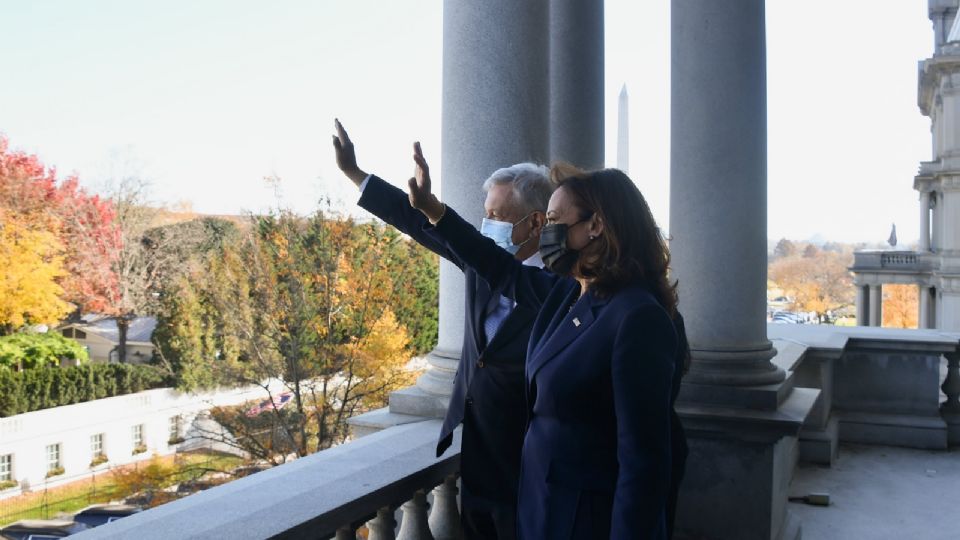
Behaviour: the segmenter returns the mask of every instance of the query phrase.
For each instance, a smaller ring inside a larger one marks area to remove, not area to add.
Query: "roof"
[[[95,334],[114,343],[119,343],[119,333],[115,318],[99,314],[86,314],[81,317],[81,322],[70,325]],[[151,343],[153,333],[157,325],[156,317],[143,316],[134,318],[130,322],[127,335],[127,342]]]
[[[141,507],[135,505],[121,504],[98,504],[87,507],[75,514],[78,515],[109,515],[113,516],[117,515],[124,516],[142,511]]]
[[[28,519],[18,521],[7,526],[0,530],[0,532],[28,531],[35,532],[45,531],[50,532],[64,532],[73,533],[88,528],[84,525],[68,520],[47,520]]]

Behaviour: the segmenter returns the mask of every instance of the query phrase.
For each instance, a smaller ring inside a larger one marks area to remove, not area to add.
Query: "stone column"
[[[869,285],[869,321],[868,325],[871,326],[878,327],[882,326],[882,284]]]
[[[442,107],[440,188],[442,199],[469,221],[479,226],[483,213],[483,182],[495,169],[523,161],[546,162],[549,152],[548,34],[545,29],[548,18],[548,0],[486,0],[479,2],[446,0],[443,7],[443,90]],[[439,338],[437,347],[428,357],[429,369],[417,382],[416,387],[395,392],[390,399],[390,412],[423,416],[441,417],[445,414],[463,341],[465,301],[463,273],[451,263],[440,260]]]
[[[920,194],[920,226],[919,251],[926,252],[930,250],[930,192],[922,191]]]
[[[672,5],[671,201],[670,224],[673,278],[679,280],[680,308],[684,315],[694,363],[685,380],[704,384],[753,385],[776,383],[784,380],[784,372],[769,362],[776,353],[766,335],[767,217],[766,67],[764,5],[762,0],[738,0],[732,3],[709,0],[673,0]]]
[[[857,326],[869,326],[869,303],[868,286],[859,284],[857,284],[856,309]]]
[[[927,285],[922,284],[918,286],[919,311],[918,322],[918,329],[927,329],[932,328],[931,324],[930,309],[930,289]]]
[[[688,435],[690,454],[678,504],[677,538],[799,538],[799,522],[787,509],[787,491],[794,466],[800,429],[819,397],[819,390],[792,387],[795,380],[771,362],[776,352],[768,338],[766,321],[767,211],[765,10],[763,0],[672,0],[671,139],[671,246],[674,279],[678,279],[680,303],[694,359],[678,399],[677,409]]]
[[[941,228],[940,224],[942,209],[942,202],[938,192],[931,192],[930,196],[933,206],[931,213],[931,222],[932,222],[930,235],[931,239],[931,251],[938,252],[942,250]]]
[[[586,169],[602,168],[604,162],[604,2],[600,0],[551,0],[549,11],[549,75],[550,109],[549,128],[551,161],[564,160]]]

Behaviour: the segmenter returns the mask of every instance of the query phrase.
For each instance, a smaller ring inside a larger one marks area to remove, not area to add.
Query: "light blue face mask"
[[[506,222],[483,218],[480,229],[480,233],[484,236],[491,239],[499,246],[514,256],[529,239],[526,240],[520,244],[513,244],[512,237],[514,227],[528,218],[532,214],[529,214],[514,224]]]

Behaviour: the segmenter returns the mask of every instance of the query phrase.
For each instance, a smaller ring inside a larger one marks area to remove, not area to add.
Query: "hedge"
[[[38,410],[138,392],[171,385],[166,375],[155,366],[135,364],[89,364],[67,368],[42,368],[19,371],[0,370],[0,418]]]

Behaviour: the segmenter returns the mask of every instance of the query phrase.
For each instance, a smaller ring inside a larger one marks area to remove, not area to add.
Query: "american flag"
[[[244,413],[248,417],[255,417],[265,411],[275,409],[279,410],[292,400],[292,393],[287,392],[276,395],[271,399],[264,400],[253,406]]]

